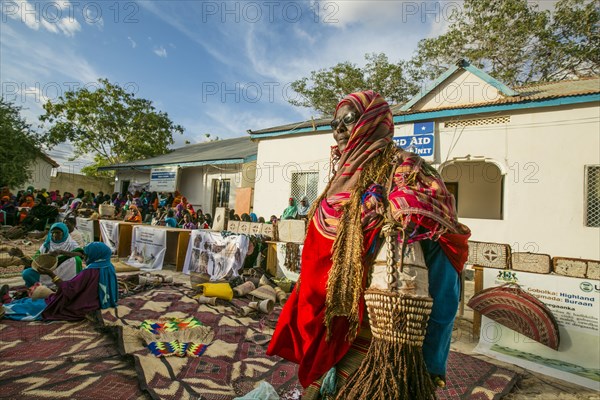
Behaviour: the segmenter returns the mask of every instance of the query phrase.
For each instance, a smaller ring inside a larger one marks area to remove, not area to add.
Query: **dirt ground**
[[[503,399],[510,400],[548,400],[552,399],[569,400],[600,400],[600,392],[592,390],[558,379],[530,371],[512,364],[505,363],[474,352],[478,342],[478,338],[474,336],[472,331],[473,321],[473,312],[465,305],[463,315],[456,318],[453,339],[451,346],[452,350],[464,353],[511,370],[517,372],[521,378],[511,393]],[[34,254],[40,246],[43,240],[28,239],[13,242],[1,241],[0,247],[11,246],[16,246],[22,249],[25,254],[30,255]],[[173,276],[175,282],[181,282],[189,285],[189,277],[175,271],[173,266],[167,266],[159,273]],[[12,287],[25,284],[20,277],[0,279],[0,285],[8,284]],[[465,281],[465,298],[469,299],[473,292],[473,281]]]

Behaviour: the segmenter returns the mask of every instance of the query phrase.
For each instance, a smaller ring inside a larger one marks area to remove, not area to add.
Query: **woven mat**
[[[63,322],[43,323],[0,320],[0,397],[12,399],[104,399],[119,400],[148,398],[136,383],[134,368],[119,354],[113,340],[95,330],[90,322],[84,321],[73,323]]]
[[[487,362],[465,354],[454,352],[450,352],[447,368],[447,387],[443,390],[436,391],[437,400],[452,399],[495,400],[500,399],[510,392],[517,381],[518,375],[511,371],[494,365]]]
[[[13,277],[20,276],[22,273],[23,269],[23,265],[11,265],[13,266],[9,266],[0,268],[0,279],[12,278]]]
[[[266,348],[281,308],[277,307],[274,313],[253,318],[236,316],[236,308],[247,304],[248,300],[233,299],[233,304],[219,299],[216,306],[201,305],[189,296],[185,288],[161,287],[120,300],[118,308],[104,310],[101,314],[101,323],[106,327],[111,327],[118,336],[121,352],[133,356],[140,385],[155,399],[187,399],[224,400],[247,394],[260,381],[267,380],[282,396],[300,387],[297,378],[297,366],[278,358],[265,356]],[[213,329],[215,336],[214,340],[201,357],[154,357],[139,338],[137,328],[146,319],[155,321],[162,317],[186,317],[193,316]]]

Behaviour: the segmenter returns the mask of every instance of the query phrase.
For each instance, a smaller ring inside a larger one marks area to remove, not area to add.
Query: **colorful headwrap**
[[[335,163],[336,171],[328,190],[327,195],[332,196],[337,194],[350,192],[356,185],[361,173],[368,161],[380,154],[392,141],[394,129],[392,115],[388,104],[383,97],[372,91],[348,94],[336,107],[336,111],[345,104],[352,104],[361,115],[355,125],[345,149],[340,153],[338,146],[332,146],[332,158]]]
[[[86,256],[87,269],[99,269],[99,275],[98,292],[101,309],[116,307],[118,299],[118,293],[116,272],[111,262],[112,251],[104,242],[90,242],[84,249]]]

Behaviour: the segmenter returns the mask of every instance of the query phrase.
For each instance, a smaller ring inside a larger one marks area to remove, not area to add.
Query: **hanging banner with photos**
[[[80,232],[80,233],[83,238],[85,246],[86,245],[94,241],[95,234],[94,227],[94,220],[87,218],[76,217],[76,230]]]
[[[166,252],[167,238],[167,231],[163,229],[159,229],[149,226],[137,225],[133,227],[132,235],[131,253],[129,259],[125,262],[129,265],[145,270],[161,270],[162,268]]]
[[[118,227],[119,221],[107,220],[99,220],[99,224],[102,241],[110,247],[113,254],[117,252],[118,247],[119,231]]]
[[[228,276],[235,277],[239,275],[238,271],[242,269],[246,256],[249,251],[250,241],[248,237],[244,235],[231,235],[226,237],[222,237],[221,233],[202,230],[193,230],[190,236],[190,240],[183,269],[183,274],[198,273],[205,273],[211,276],[212,281],[220,280]]]
[[[536,297],[548,307],[557,321],[560,335],[560,344],[557,351],[543,345],[486,317],[482,317],[480,340],[475,351],[528,369],[596,390],[600,390],[600,335],[599,331],[600,313],[600,283],[596,280],[582,279],[563,276],[531,273],[518,271],[498,270],[485,268],[484,273],[484,288],[496,287],[510,282],[519,284],[523,290]]]

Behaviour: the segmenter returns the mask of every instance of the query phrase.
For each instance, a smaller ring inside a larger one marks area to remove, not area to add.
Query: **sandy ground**
[[[600,393],[565,381],[530,371],[512,364],[505,363],[474,352],[479,339],[472,334],[473,312],[465,306],[463,316],[459,316],[456,320],[451,348],[452,350],[464,353],[511,370],[516,372],[520,375],[520,379],[512,392],[504,399],[511,400],[546,400],[550,399],[571,400],[600,400]],[[7,246],[16,246],[22,249],[25,254],[34,254],[43,241],[30,239],[26,241],[6,242],[0,242],[0,247]],[[166,266],[160,273],[164,275],[172,275],[175,282],[180,282],[189,285],[189,277],[175,270],[174,266]],[[25,284],[20,277],[5,279],[0,279],[0,285],[8,284],[12,287]],[[473,281],[465,281],[465,296],[468,300],[473,292]]]

